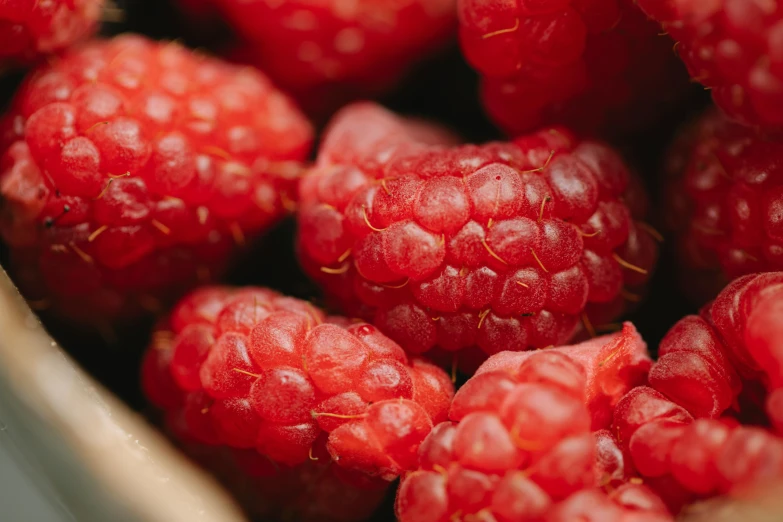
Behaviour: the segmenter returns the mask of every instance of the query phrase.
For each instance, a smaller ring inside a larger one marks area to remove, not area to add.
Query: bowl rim
[[[4,270],[0,266],[0,444],[9,444],[35,475],[36,486],[42,495],[57,497],[57,504],[75,520],[110,520],[120,522],[241,522],[246,520],[236,505],[215,481],[182,456],[164,437],[84,372],[45,331],[40,321],[21,296]]]

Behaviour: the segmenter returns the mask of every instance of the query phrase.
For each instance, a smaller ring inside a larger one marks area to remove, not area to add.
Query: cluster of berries
[[[0,56],[7,65],[26,64],[47,56],[26,78],[0,122],[0,228],[16,283],[29,299],[82,326],[117,325],[155,314],[159,319],[141,369],[142,387],[174,440],[236,493],[250,511],[265,517],[344,522],[370,518],[393,481],[399,479],[395,509],[399,522],[540,521],[668,522],[695,501],[783,478],[783,197],[783,86],[782,43],[775,37],[783,9],[770,1],[625,0],[451,0],[343,1],[181,0],[195,17],[219,13],[233,26],[240,42],[232,57],[257,65],[264,73],[133,34],[70,46],[90,33],[100,15],[100,0],[0,1]],[[651,356],[633,324],[614,322],[641,300],[657,263],[660,234],[645,221],[650,208],[640,179],[611,146],[589,136],[648,126],[688,88],[659,22],[673,39],[692,76],[712,89],[716,104],[676,139],[665,164],[667,227],[675,237],[686,291],[705,308],[675,324]],[[294,100],[311,115],[329,113],[352,98],[387,91],[424,55],[447,44],[457,25],[465,59],[482,74],[482,99],[491,118],[514,138],[475,145],[436,125],[397,115],[370,102],[351,103],[332,115],[312,164],[308,160],[315,131]],[[245,245],[290,213],[296,215],[299,263],[340,316],[266,288],[214,286]],[[455,391],[458,371],[469,378]]]
[[[325,134],[316,164],[300,182],[299,230],[301,261],[336,304],[357,320],[326,316],[312,305],[264,289],[208,287],[187,295],[159,325],[144,365],[143,383],[148,396],[164,411],[168,427],[182,441],[259,455],[274,462],[279,474],[313,478],[324,460],[334,462],[339,488],[319,482],[307,487],[332,489],[331,500],[309,514],[296,509],[296,517],[330,517],[351,498],[363,502],[347,519],[358,519],[396,476],[416,470],[432,436],[451,437],[463,418],[473,420],[461,443],[475,466],[490,457],[501,469],[486,467],[488,488],[477,509],[485,508],[505,469],[522,473],[529,465],[541,468],[541,511],[568,509],[577,500],[559,501],[594,484],[592,430],[609,427],[611,408],[625,391],[643,382],[650,364],[644,344],[629,324],[621,334],[539,353],[527,350],[563,344],[594,320],[609,321],[624,310],[628,288],[640,291],[655,262],[657,247],[652,229],[637,220],[647,208],[638,183],[607,145],[578,139],[565,129],[552,128],[506,143],[458,146],[450,133],[431,125],[404,120],[372,104],[362,103],[341,110]],[[446,362],[470,373],[492,354],[453,402],[453,382],[443,370],[416,357],[408,358],[401,346],[412,354],[451,355]],[[560,453],[570,454],[578,448],[582,472],[559,491]],[[253,506],[266,517],[296,508],[290,495],[277,495]],[[566,423],[528,442],[560,400],[567,403],[551,422]],[[491,431],[498,430],[508,454],[486,455],[487,451],[501,451]],[[506,411],[501,412],[505,391],[520,384]],[[415,491],[399,500],[416,514]],[[512,502],[515,492],[500,490],[498,503]],[[544,415],[539,423],[522,418],[527,415]]]

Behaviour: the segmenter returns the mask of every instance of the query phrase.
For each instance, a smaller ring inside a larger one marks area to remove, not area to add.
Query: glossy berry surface
[[[596,338],[574,345],[546,349],[546,353],[561,353],[577,363],[583,368],[585,375],[585,402],[591,414],[591,429],[595,431],[610,427],[614,408],[618,401],[631,389],[646,382],[648,372],[652,363],[648,354],[646,345],[632,324],[625,323],[621,332]],[[514,373],[524,361],[534,357],[541,357],[535,350],[526,352],[502,352],[491,357],[478,368],[474,376],[499,371]],[[543,373],[545,368],[556,373],[556,366],[549,368],[544,361],[538,363],[538,371]]]
[[[783,408],[781,402],[783,359],[783,335],[780,318],[783,307],[783,272],[771,272],[741,277],[729,284],[699,316],[688,316],[677,323],[661,342],[658,360],[653,364],[648,377],[649,387],[639,387],[630,391],[616,406],[611,431],[625,455],[624,460],[654,488],[675,512],[697,498],[727,494],[783,478],[783,440],[778,436],[783,425]],[[762,426],[741,426],[738,420],[759,417]],[[758,414],[766,407],[766,416]]]
[[[742,275],[783,269],[783,170],[780,166],[783,159],[783,147],[779,140],[730,122],[716,110],[711,110],[683,130],[669,153],[666,164],[668,209],[667,216],[669,229],[675,230],[684,287],[697,299],[703,301],[713,297],[729,281]]]
[[[447,44],[456,26],[455,0],[362,0],[347,2],[340,0],[288,0],[284,2],[271,2],[264,0],[211,0],[224,16],[241,40],[234,57],[258,67],[272,77],[275,82],[293,94],[302,105],[315,112],[333,110],[350,99],[380,94],[389,91],[415,63]]]
[[[91,35],[97,28],[104,0],[0,0],[0,63],[13,64],[25,63],[61,50]]]
[[[549,128],[507,143],[455,146],[444,144],[449,137],[435,129],[406,122],[375,106],[357,103],[338,114],[326,132],[315,167],[300,183],[301,209],[298,217],[300,258],[305,269],[346,312],[371,321],[411,353],[427,352],[437,347],[448,360],[457,357],[475,370],[476,361],[503,350],[519,351],[566,343],[585,321],[588,330],[614,319],[645,284],[656,261],[657,245],[648,226],[639,221],[644,213],[644,196],[616,152],[597,142],[580,141],[563,128]]]
[[[544,352],[534,355],[519,366],[517,376],[501,371],[476,376],[467,382],[455,396],[449,416],[451,421],[437,425],[420,447],[419,461],[420,469],[406,475],[401,483],[396,500],[396,513],[401,522],[446,521],[457,514],[488,512],[500,520],[533,519],[543,516],[554,502],[590,485],[593,478],[593,438],[590,432],[590,414],[583,403],[585,378],[581,367],[562,354]]]
[[[289,298],[261,288],[232,289],[221,287],[204,287],[185,297],[174,309],[167,323],[157,331],[147,355],[142,381],[150,400],[164,410],[180,438],[205,444],[252,450],[276,463],[293,467],[317,458],[331,459],[336,466],[389,480],[416,465],[416,449],[435,423],[445,420],[453,392],[452,382],[442,370],[420,359],[409,359],[399,346],[370,325],[329,318],[306,301]]]
[[[771,393],[783,386],[783,345],[781,341],[779,309],[783,304],[783,272],[771,272],[739,278],[727,286],[700,316],[688,316],[677,323],[661,342],[658,359],[649,372],[649,384],[698,418],[716,418],[727,412],[743,413],[738,400],[744,388],[755,382],[760,382]],[[767,398],[770,418],[781,418],[774,394]]]
[[[655,493],[642,484],[628,483],[608,492],[601,489],[585,489],[578,492],[554,506],[544,519],[547,522],[569,522],[578,520],[582,522],[670,522],[674,520],[661,500]]]
[[[626,452],[629,461],[650,486],[665,500],[669,501],[669,507],[676,512],[686,503],[701,497],[725,494],[755,485],[761,485],[783,477],[783,439],[763,428],[739,425],[735,419],[694,419],[686,410],[650,387],[638,387],[627,394],[616,407],[613,427],[621,446]]]
[[[621,494],[610,500],[600,487],[624,489],[635,485],[626,482],[627,475],[621,450],[606,429],[591,433],[590,388],[595,386],[594,367],[585,372],[585,357],[570,358],[569,354],[580,349],[576,346],[534,352],[527,356],[506,352],[497,356],[508,355],[501,365],[491,358],[480,371],[463,385],[454,397],[447,422],[437,425],[419,448],[419,469],[404,476],[397,494],[396,509],[399,522],[449,521],[458,516],[500,521],[533,520],[581,520],[575,513],[590,506],[579,496],[597,497],[592,509],[606,509],[606,516],[586,520],[626,520]],[[637,364],[620,355],[620,363],[607,369],[606,380],[620,380],[627,371],[633,372]],[[665,507],[647,492],[663,520],[669,520]],[[614,341],[621,339],[623,334],[616,334]],[[607,346],[613,341],[604,339]]]
[[[173,43],[157,43],[138,36],[122,36],[77,47],[31,73],[2,120],[2,158],[0,162],[0,233],[10,247],[17,282],[30,299],[46,301],[62,314],[84,322],[123,321],[160,306],[197,282],[218,276],[237,248],[281,218],[296,195],[296,180],[312,139],[311,127],[294,105],[261,74],[196,54]]]
[[[780,129],[783,125],[783,44],[779,36],[783,12],[783,7],[779,3],[762,0],[719,0],[706,2],[698,0],[638,0],[639,7],[660,23],[664,31],[677,41],[677,52],[687,66],[692,78],[711,90],[714,102],[731,118],[753,127]]]
[[[661,115],[660,111],[675,102],[687,87],[685,70],[671,53],[672,41],[659,35],[660,27],[646,18],[630,0],[552,0],[533,2],[518,0],[490,2],[482,0],[459,0],[460,39],[465,58],[483,76],[482,101],[491,118],[501,127],[512,135],[533,130],[544,124],[566,124],[578,131],[616,133],[620,130],[642,129]]]

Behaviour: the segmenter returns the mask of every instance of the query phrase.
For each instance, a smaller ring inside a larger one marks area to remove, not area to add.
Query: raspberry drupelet
[[[783,7],[779,3],[762,0],[719,0],[706,2],[699,0],[638,0],[639,7],[660,23],[664,31],[677,41],[677,52],[687,66],[692,78],[711,90],[713,100],[731,118],[750,126],[772,129],[783,129],[783,42],[779,36],[783,12]]]
[[[545,522],[572,522],[576,520],[583,522],[673,522],[674,519],[668,511],[666,506],[654,492],[642,484],[629,483],[607,492],[601,489],[587,489],[579,491],[553,507],[544,519]],[[515,519],[508,519],[509,522]]]
[[[482,0],[459,0],[460,40],[465,57],[483,77],[482,97],[485,108],[495,122],[512,135],[533,130],[545,124],[565,124],[581,132],[598,132],[614,135],[643,128],[660,117],[663,110],[671,107],[688,89],[686,70],[671,52],[672,40],[659,35],[660,27],[645,17],[632,0],[551,0],[532,3],[524,0],[508,0],[493,2]]]
[[[435,423],[445,420],[454,390],[449,376],[439,368],[420,359],[409,359],[399,346],[370,325],[327,316],[307,302],[285,297],[263,288],[204,287],[183,298],[155,334],[144,367],[142,382],[150,400],[165,411],[170,426],[183,438],[204,444],[252,450],[278,464],[293,467],[317,458],[330,459],[340,468],[391,481],[402,471],[416,467],[416,449]]]
[[[742,275],[766,271],[783,270],[783,170],[780,165],[783,158],[783,142],[731,122],[716,110],[710,110],[683,130],[670,151],[665,168],[667,177],[668,227],[676,232],[683,287],[693,298],[702,302],[712,298],[731,280]]]
[[[330,112],[351,99],[379,95],[389,91],[414,64],[448,44],[456,28],[455,0],[362,0],[347,2],[340,0],[288,0],[284,2],[271,2],[264,0],[212,0],[241,39],[234,56],[238,60],[257,66],[289,92],[310,112],[321,113]]]
[[[40,57],[60,51],[92,34],[97,28],[104,0],[0,0],[0,65],[27,63]]]
[[[606,509],[606,517],[587,520],[626,520],[622,491],[640,487],[632,483],[624,484],[626,476],[622,454],[606,430],[590,433],[596,409],[611,409],[610,405],[598,406],[590,400],[591,390],[600,387],[595,381],[620,382],[637,371],[637,364],[623,355],[637,350],[628,339],[628,333],[619,333],[600,340],[589,341],[581,347],[603,354],[603,347],[617,348],[617,343],[625,344],[615,362],[600,370],[583,353],[572,359],[569,353],[580,351],[580,346],[551,349],[525,354],[503,353],[488,361],[455,395],[449,414],[450,421],[436,426],[419,448],[419,469],[404,475],[397,495],[396,510],[400,522],[437,522],[453,520],[458,517],[507,522],[522,520],[570,521],[579,518],[576,513],[587,507],[580,495],[598,499],[592,507]],[[650,491],[646,493],[663,520],[669,520],[666,510]],[[617,487],[613,501],[603,491],[592,489],[610,485]],[[632,379],[622,387],[626,390],[637,383]]]
[[[259,73],[196,54],[173,43],[159,43],[131,35],[79,46],[31,73],[16,95],[11,108],[2,121],[0,175],[0,234],[10,246],[17,283],[29,298],[48,302],[56,312],[83,323],[128,321],[177,297],[196,282],[216,277],[242,244],[249,241],[284,216],[297,193],[296,179],[312,142],[312,127],[291,102]]]
[[[585,321],[588,330],[612,321],[623,311],[626,299],[636,301],[655,263],[658,249],[653,230],[640,221],[646,205],[638,184],[615,152],[598,142],[580,141],[564,128],[549,128],[508,143],[455,146],[442,145],[446,138],[433,129],[412,126],[377,106],[357,103],[338,114],[327,131],[314,168],[300,183],[299,244],[300,259],[305,269],[348,314],[369,320],[411,353],[425,353],[437,347],[448,360],[457,360],[468,372],[487,356],[502,350],[519,351],[566,343]]]

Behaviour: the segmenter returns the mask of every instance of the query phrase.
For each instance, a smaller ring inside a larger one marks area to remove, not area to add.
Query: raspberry
[[[783,478],[783,439],[762,428],[741,426],[730,415],[738,408],[760,409],[766,394],[766,409],[773,428],[779,431],[783,428],[781,401],[783,386],[783,338],[779,324],[780,313],[783,308],[783,272],[773,272],[741,277],[733,282],[698,316],[687,316],[672,328],[660,344],[659,359],[649,371],[649,386],[633,389],[616,406],[613,421],[614,433],[627,455],[626,459],[647,481],[667,502],[674,512],[695,497],[727,494],[738,489]],[[760,383],[769,391],[748,402]]]
[[[625,323],[622,331],[615,334],[600,337],[575,345],[547,349],[546,354],[559,352],[564,354],[581,365],[586,374],[586,384],[585,399],[592,417],[592,430],[599,430],[610,426],[613,409],[618,401],[632,388],[645,383],[651,363],[645,344],[632,324]],[[501,371],[514,373],[526,359],[536,356],[536,352],[502,352],[489,358],[477,371],[476,376],[489,372]],[[542,361],[538,366],[540,372],[547,369],[546,363]],[[556,372],[556,366],[550,369]]]
[[[353,98],[379,95],[390,90],[414,63],[448,43],[456,25],[455,0],[412,0],[394,1],[362,0],[347,2],[340,0],[290,0],[283,2],[270,2],[263,0],[211,0],[223,13],[242,41],[236,50],[234,58],[255,65],[267,73],[280,85],[295,96],[302,105],[312,112],[330,111]]]
[[[560,353],[536,353],[521,365],[517,376],[501,372],[484,373],[469,380],[455,397],[449,417],[453,422],[445,422],[435,427],[420,448],[419,459],[420,469],[407,475],[401,483],[396,502],[397,517],[402,522],[433,521],[448,520],[457,513],[467,514],[487,511],[501,520],[537,518],[546,513],[553,502],[589,485],[593,479],[593,440],[590,431],[590,416],[583,402],[585,380],[581,367]],[[550,358],[561,375],[535,375],[538,368],[545,369]]]
[[[683,267],[684,284],[693,297],[702,301],[712,298],[730,280],[745,274],[783,269],[783,172],[779,167],[783,154],[779,142],[749,129],[732,123],[717,111],[711,110],[687,127],[673,146],[666,165],[668,180],[669,227],[676,232],[680,263]]]
[[[454,398],[449,414],[449,421],[436,426],[419,448],[419,469],[405,475],[397,493],[396,510],[400,522],[451,521],[458,514],[466,518],[473,514],[480,520],[577,520],[566,515],[582,504],[571,496],[589,488],[623,483],[628,475],[620,449],[606,430],[591,434],[591,413],[587,405],[596,378],[594,362],[580,352],[589,345],[598,353],[605,353],[591,341],[583,347],[567,347],[524,354],[505,352],[492,359],[459,389]],[[605,382],[619,382],[626,373],[636,371],[637,361],[621,354],[603,377]],[[602,341],[609,347],[627,336],[627,332]],[[624,510],[609,502],[607,510],[619,518]],[[615,520],[599,517],[594,520]]]
[[[180,437],[204,444],[255,450],[258,454],[290,467],[307,462],[320,452],[341,467],[389,480],[416,465],[416,450],[434,424],[446,418],[454,387],[444,371],[420,359],[408,359],[402,349],[371,325],[360,323],[343,326],[326,322],[324,314],[307,302],[282,296],[268,289],[205,287],[185,297],[173,310],[169,319],[156,332],[143,375],[143,385],[150,400],[166,411],[168,418],[181,417]]]
[[[621,445],[627,453],[629,462],[663,498],[705,496],[730,493],[740,488],[763,484],[783,477],[783,440],[761,428],[741,426],[731,419],[693,419],[687,411],[651,388],[639,387],[628,393],[620,402],[615,410],[614,427]]]
[[[0,5],[0,62],[25,63],[46,55],[62,50],[78,41],[91,35],[97,28],[104,0],[52,0],[45,2],[37,0],[5,0]]]
[[[763,382],[770,392],[783,387],[783,362],[777,312],[783,303],[783,272],[774,272],[742,277],[731,283],[703,313],[702,317],[688,316],[675,325],[661,342],[658,361],[652,366],[649,375],[649,384],[698,418],[715,418],[734,408],[744,388],[756,381]],[[777,411],[776,403],[770,395],[771,410]]]
[[[692,77],[710,89],[715,102],[730,118],[755,127],[780,128],[783,124],[783,68],[783,45],[777,36],[783,16],[783,7],[774,2],[770,3],[760,0],[739,1],[731,0],[719,0],[708,2],[696,0],[638,0],[638,5],[651,17],[660,22],[664,30],[678,42],[677,49]]]
[[[644,128],[677,100],[687,88],[687,77],[682,66],[671,53],[671,41],[658,35],[661,29],[642,14],[631,0],[563,0],[533,3],[521,0],[489,2],[482,0],[459,0],[460,38],[465,57],[483,76],[482,98],[487,111],[494,121],[510,134],[532,131],[543,124],[564,123],[582,132],[635,130]]]
[[[133,35],[93,42],[69,52],[32,73],[17,94],[10,111],[4,116],[0,168],[0,232],[11,248],[18,281],[30,298],[49,300],[60,313],[84,322],[128,320],[171,299],[199,280],[217,276],[239,245],[257,235],[285,214],[287,202],[296,196],[296,178],[311,143],[312,128],[286,97],[258,73],[196,55],[175,44],[159,44]]]
[[[382,109],[359,103],[340,112],[326,133],[314,170],[300,183],[299,250],[303,267],[347,313],[368,319],[412,354],[440,348],[460,363],[475,369],[475,361],[504,349],[517,351],[566,343],[579,328],[580,318],[588,318],[600,326],[622,313],[629,290],[642,289],[656,260],[657,247],[649,228],[637,220],[645,210],[635,181],[614,151],[596,142],[576,140],[567,130],[552,127],[505,144],[443,146],[444,137],[431,129],[412,128]]]

